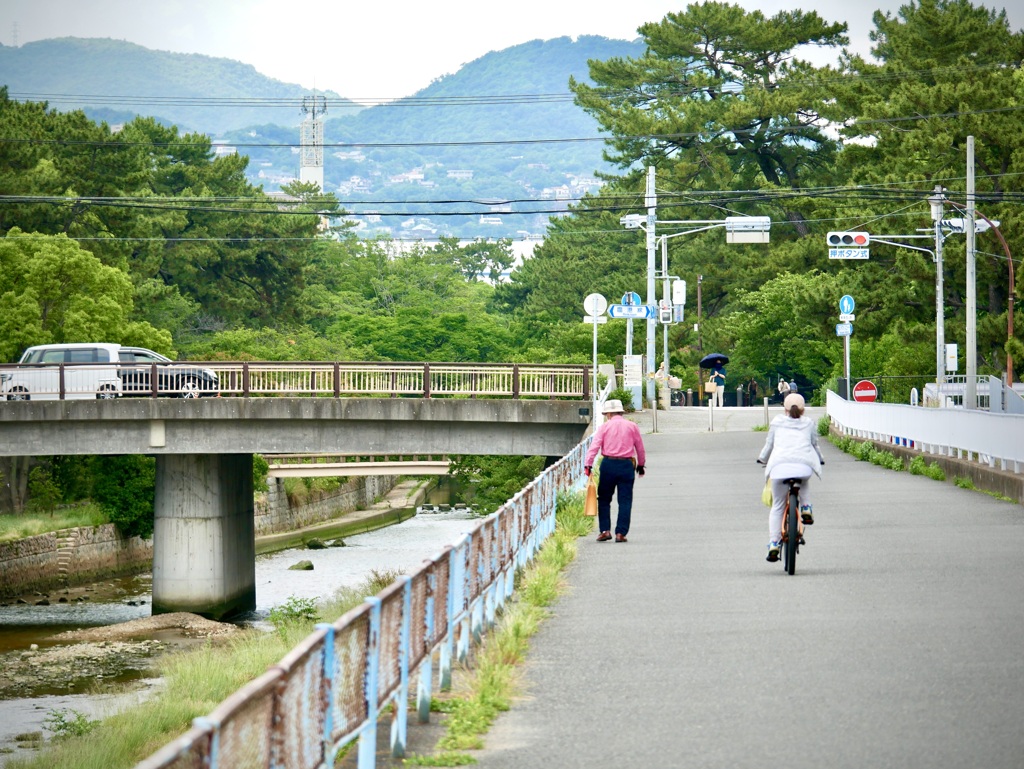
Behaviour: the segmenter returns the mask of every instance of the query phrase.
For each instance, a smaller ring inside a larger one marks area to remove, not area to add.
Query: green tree
[[[98,457],[96,464],[97,475],[94,486],[94,498],[122,534],[126,536],[137,536],[147,539],[152,536],[154,523],[155,478],[155,458],[138,455]]]
[[[946,216],[960,216],[966,201],[965,176],[967,136],[974,136],[979,209],[990,218],[1000,220],[1013,254],[1024,248],[1024,216],[1010,200],[1022,192],[1021,171],[1024,167],[1024,138],[1018,128],[1020,103],[1024,95],[1024,82],[1017,67],[1008,64],[1024,58],[1024,32],[1011,32],[1004,11],[996,12],[963,0],[910,0],[894,14],[874,13],[873,52],[877,62],[858,56],[844,57],[845,76],[835,89],[835,118],[848,121],[842,134],[849,140],[840,161],[859,184],[906,190],[898,202],[890,192],[886,200],[861,206],[861,215],[899,214],[875,226],[907,228],[906,200],[916,201],[918,227],[931,225],[926,199],[936,185],[947,188]],[[979,370],[1000,371],[1005,363],[1007,299],[1011,291],[1005,257],[993,233],[979,235],[977,269]],[[964,327],[965,261],[954,257],[964,240],[948,238],[944,303],[951,328]],[[1002,323],[987,323],[986,315],[1002,315]]]
[[[821,70],[796,57],[800,46],[836,47],[848,43],[845,24],[826,24],[815,12],[785,11],[771,17],[724,2],[690,3],[683,12],[667,14],[663,20],[642,25],[639,29],[648,50],[638,59],[617,59],[590,63],[590,74],[596,86],[569,80],[578,104],[612,135],[606,157],[623,169],[658,166],[661,182],[669,188],[690,191],[779,187],[793,190],[827,177],[838,144],[823,131],[826,121],[822,115],[831,96],[817,79]],[[801,236],[810,232],[797,206],[783,207],[782,216],[795,222]],[[684,218],[662,214],[659,204],[659,219]]]
[[[98,341],[143,345],[164,352],[171,352],[171,335],[143,322],[129,321],[133,305],[131,281],[122,271],[104,265],[75,241],[63,236],[42,236],[22,233],[15,227],[0,242],[0,358],[9,361],[16,360],[24,348],[35,344]]]

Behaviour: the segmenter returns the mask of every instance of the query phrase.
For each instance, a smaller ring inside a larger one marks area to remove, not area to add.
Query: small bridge
[[[562,457],[577,445],[592,422],[587,367],[460,364],[239,364],[214,364],[223,395],[231,392],[241,397],[173,398],[169,397],[71,398],[63,391],[43,400],[0,401],[0,456],[143,454],[156,457],[153,589],[153,613],[188,611],[219,619],[255,608],[255,540],[253,503],[252,454],[409,457],[415,455],[431,458],[414,463],[347,462],[316,468],[317,474],[427,475],[448,473],[447,457],[457,455],[504,455]],[[276,468],[280,474],[310,474],[312,465]],[[387,397],[357,397],[368,390]]]

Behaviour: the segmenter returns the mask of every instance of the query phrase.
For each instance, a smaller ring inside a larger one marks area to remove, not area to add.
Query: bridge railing
[[[243,397],[282,396],[335,397],[353,396],[424,397],[559,398],[590,399],[593,384],[587,365],[506,364],[500,363],[366,362],[207,362],[160,363],[160,371],[150,376],[145,368],[106,364],[104,377],[96,376],[97,365],[61,364],[33,367],[29,377],[6,396],[19,399],[53,399],[134,396],[153,397],[176,397],[185,395]],[[14,376],[24,377],[27,366],[0,365],[0,379],[7,383]],[[199,371],[216,378],[199,381],[193,374]],[[189,390],[188,381],[197,381],[201,386]]]
[[[206,717],[194,719],[191,730],[137,765],[136,769],[192,769],[199,767],[326,769],[333,767],[336,754],[344,745],[358,740],[358,769],[369,769],[376,764],[378,721],[391,710],[391,755],[405,755],[411,693],[415,685],[416,719],[427,722],[435,679],[442,689],[450,688],[453,660],[466,661],[471,641],[478,642],[496,621],[497,612],[512,594],[517,570],[526,565],[554,529],[558,495],[579,485],[589,438],[542,474],[496,512],[480,521],[455,543],[333,623],[321,625],[274,667],[226,699]]]
[[[942,408],[924,408],[907,405],[863,403],[846,400],[830,390],[827,394],[827,413],[831,420],[844,434],[876,441],[911,447],[928,453],[976,460],[988,466],[1017,473],[1024,472],[1024,415],[992,412],[978,409]]]

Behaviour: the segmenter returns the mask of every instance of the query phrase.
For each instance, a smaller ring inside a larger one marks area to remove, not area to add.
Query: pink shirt
[[[619,415],[611,417],[599,428],[595,434],[585,460],[585,466],[592,466],[599,451],[605,458],[632,458],[635,452],[638,465],[645,465],[645,451],[639,427],[633,422]]]

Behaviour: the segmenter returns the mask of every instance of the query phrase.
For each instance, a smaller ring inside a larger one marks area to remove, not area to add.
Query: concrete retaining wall
[[[9,597],[31,590],[47,590],[69,584],[80,584],[115,575],[135,572],[148,568],[152,559],[152,542],[136,537],[127,538],[121,535],[112,523],[100,526],[72,528],[6,543],[0,543],[0,572],[4,573],[0,585],[0,597]]]
[[[32,591],[45,591],[69,585],[83,584],[119,574],[137,573],[152,568],[153,542],[136,537],[124,538],[112,523],[100,526],[67,529],[0,544],[0,598],[8,598]],[[366,508],[397,485],[398,478],[393,476],[368,476],[353,479],[332,495],[292,510],[280,479],[268,479],[269,492],[256,501],[255,520],[257,536],[299,529],[336,518],[339,514]]]
[[[365,476],[352,478],[338,490],[323,498],[292,509],[284,489],[284,478],[267,478],[268,492],[257,496],[255,507],[255,527],[257,536],[295,530],[330,520],[342,512],[365,509],[396,486],[398,476]]]

